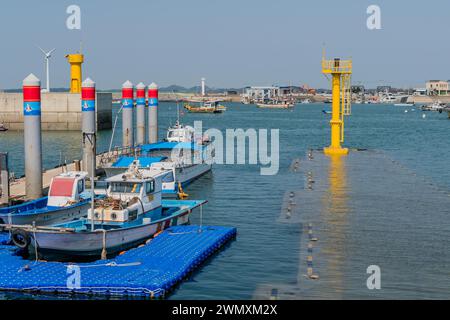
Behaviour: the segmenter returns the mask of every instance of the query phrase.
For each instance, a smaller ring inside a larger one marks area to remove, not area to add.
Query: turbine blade
[[[54,48],[48,52],[48,56],[49,55],[55,51],[57,49],[55,48]]]
[[[41,47],[37,46],[42,52],[45,56],[46,54],[46,53]]]

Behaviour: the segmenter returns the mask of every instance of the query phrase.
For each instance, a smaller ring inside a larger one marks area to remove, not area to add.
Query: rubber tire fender
[[[11,239],[14,244],[15,245],[20,248],[23,249],[27,249],[31,242],[31,239],[27,232],[21,229],[17,229],[11,232]]]

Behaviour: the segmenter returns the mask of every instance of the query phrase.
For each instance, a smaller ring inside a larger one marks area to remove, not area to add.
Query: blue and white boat
[[[95,202],[94,213],[90,208],[87,217],[79,220],[47,227],[23,226],[12,226],[5,229],[11,231],[12,242],[20,248],[30,248],[34,250],[38,250],[41,255],[48,253],[75,256],[85,256],[106,255],[130,248],[147,240],[159,232],[171,226],[189,223],[189,216],[193,209],[203,205],[207,201],[194,201],[162,200],[162,180],[169,172],[153,169],[140,170],[136,164],[132,164],[127,172],[107,179],[108,187],[106,197]]]
[[[194,127],[180,125],[178,121],[174,126],[169,128],[167,134],[166,141],[150,144],[146,144],[139,147],[140,156],[136,157],[123,156],[118,158],[114,163],[103,166],[107,177],[110,177],[126,171],[128,167],[132,162],[137,160],[139,168],[151,168],[172,171],[164,179],[162,188],[164,197],[176,197],[179,191],[179,187],[183,188],[212,169],[212,158],[214,155],[213,145],[209,143],[208,139],[203,137],[196,141],[194,137]]]
[[[61,173],[53,178],[50,185],[48,196],[13,206],[0,208],[0,224],[25,225],[29,225],[46,226],[70,221],[87,215],[88,210],[91,197],[91,193],[86,190],[86,183],[87,172],[77,172],[73,172]]]

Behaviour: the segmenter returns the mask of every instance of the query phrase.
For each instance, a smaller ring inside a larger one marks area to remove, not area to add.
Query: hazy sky
[[[77,51],[82,39],[85,58],[83,77],[91,76],[101,88],[117,88],[128,78],[134,83],[155,81],[162,86],[173,84],[188,86],[197,85],[202,76],[207,77],[207,85],[214,87],[239,87],[247,85],[291,84],[295,85],[308,84],[315,87],[328,87],[328,82],[321,72],[320,63],[323,42],[329,56],[353,57],[354,63],[353,84],[361,82],[370,87],[385,84],[400,86],[423,86],[426,79],[450,79],[449,65],[450,61],[450,0],[409,1],[405,0],[343,0],[339,1],[325,0],[129,0],[116,1],[90,0],[72,0],[8,1],[2,0],[0,6],[1,57],[0,62],[0,88],[17,88],[28,73],[33,72],[45,82],[44,59],[36,45],[49,49],[57,47],[51,62],[51,75],[52,87],[69,87],[69,66],[63,55]],[[81,30],[67,30],[66,25],[66,8],[73,3],[81,7]],[[381,30],[370,30],[366,27],[367,7],[373,3],[381,7]]]

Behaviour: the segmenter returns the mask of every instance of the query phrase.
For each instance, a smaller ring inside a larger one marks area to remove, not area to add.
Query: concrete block
[[[42,112],[41,117],[42,115],[42,122],[50,122],[55,123],[59,122],[59,113],[55,112]]]
[[[64,131],[68,129],[68,127],[67,123],[55,122],[57,123],[51,122],[42,122],[41,126],[43,131]]]
[[[77,122],[68,122],[67,125],[67,130],[76,131],[81,131],[81,123]]]
[[[81,112],[81,94],[67,94],[66,99],[67,97],[67,103],[68,107],[67,111],[70,112]]]
[[[63,123],[70,122],[77,122],[77,114],[79,113],[73,112],[68,112],[64,113],[58,113],[58,122],[65,122]]]

